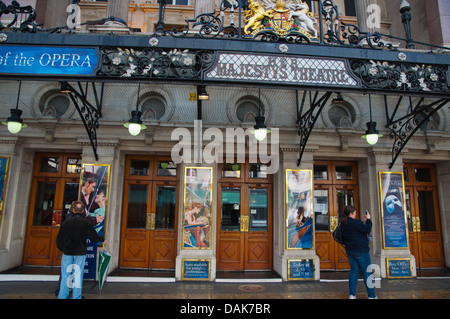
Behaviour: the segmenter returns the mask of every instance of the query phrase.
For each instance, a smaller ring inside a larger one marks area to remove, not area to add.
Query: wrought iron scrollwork
[[[409,105],[407,114],[397,119],[395,117],[402,101],[403,97],[399,97],[398,101],[390,117],[388,107],[386,96],[385,98],[385,103],[387,122],[386,126],[390,132],[389,137],[394,140],[392,148],[392,160],[389,166],[390,170],[392,168],[401,152],[408,142],[414,135],[437,111],[450,102],[450,99],[439,99],[427,105],[423,105],[424,98],[420,99],[414,107],[411,97],[409,100]]]
[[[12,1],[10,5],[7,6],[3,1],[0,1],[0,30],[7,28],[13,31],[30,32],[36,32],[38,26],[35,24],[36,16],[35,10],[30,5],[26,6],[22,6],[16,1]],[[1,23],[3,15],[12,15],[12,20],[5,26]],[[15,26],[19,24],[19,27]]]
[[[415,64],[400,62],[392,62],[368,60],[350,60],[350,66],[352,70],[362,81],[364,87],[373,89],[392,90],[410,92],[425,92],[448,93],[450,89],[447,77],[448,66],[442,65],[431,65]]]
[[[118,77],[148,78],[165,79],[201,79],[201,73],[213,63],[216,55],[211,51],[176,50],[178,49],[169,50],[149,48],[138,51],[133,49],[123,48],[106,48],[101,48],[101,58],[102,64],[97,76]],[[154,38],[149,41],[157,43],[157,38]]]
[[[97,151],[97,130],[99,127],[99,120],[102,115],[102,108],[103,100],[104,84],[102,83],[100,92],[97,91],[96,84],[92,82],[93,93],[95,100],[95,105],[88,101],[88,94],[89,82],[86,83],[84,90],[80,82],[78,82],[78,90],[67,82],[63,82],[63,85],[70,91],[68,94],[75,106],[85,127],[87,133],[96,159],[97,160],[99,159]]]
[[[300,110],[298,110],[297,122],[298,134],[300,137],[300,146],[299,157],[297,162],[297,166],[300,166],[302,157],[311,133],[319,116],[327,102],[331,96],[333,92],[325,92],[319,99],[319,93],[320,92],[316,91],[312,99],[312,92],[304,91],[303,97]],[[310,99],[310,108],[304,114],[303,111],[306,97],[309,92]]]
[[[339,20],[339,12],[338,7],[332,0],[325,0],[322,5],[322,13],[328,30],[324,36],[325,43],[334,44],[354,46],[361,46],[366,45],[373,49],[381,49],[385,48],[392,49],[393,47],[390,42],[385,42],[382,38],[382,34],[378,32],[372,33],[361,31],[359,27],[355,25],[345,23]]]

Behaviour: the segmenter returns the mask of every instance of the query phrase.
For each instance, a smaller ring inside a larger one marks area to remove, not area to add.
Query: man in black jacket
[[[71,209],[73,213],[72,217],[64,221],[61,226],[56,240],[57,248],[63,252],[61,263],[61,284],[58,299],[67,299],[69,294],[69,288],[73,288],[72,299],[81,299],[82,283],[86,257],[87,245],[87,238],[94,242],[103,242],[104,238],[99,236],[89,221],[83,216],[84,204],[80,201],[73,201]]]

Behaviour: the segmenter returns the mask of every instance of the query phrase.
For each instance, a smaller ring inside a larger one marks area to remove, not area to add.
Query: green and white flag
[[[104,282],[107,276],[109,269],[111,257],[111,253],[109,251],[103,250],[99,252],[98,264],[97,271],[97,276],[99,284],[99,289],[100,295],[102,290]]]

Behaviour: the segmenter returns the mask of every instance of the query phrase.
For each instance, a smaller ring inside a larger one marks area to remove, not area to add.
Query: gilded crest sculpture
[[[304,38],[309,42],[318,42],[318,31],[316,28],[317,20],[307,4],[301,0],[249,0],[248,5],[248,10],[245,11],[244,24],[245,22],[244,32],[247,38],[255,38],[261,35],[270,36],[275,35],[279,37],[288,37],[292,36]]]

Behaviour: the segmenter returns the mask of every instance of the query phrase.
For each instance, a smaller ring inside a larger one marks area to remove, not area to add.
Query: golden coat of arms
[[[244,32],[247,37],[255,37],[261,33],[274,33],[281,37],[285,37],[293,33],[301,34],[311,42],[318,42],[318,32],[315,27],[316,20],[308,5],[301,0],[249,0],[248,5],[248,10],[245,11],[244,24],[245,22]]]

